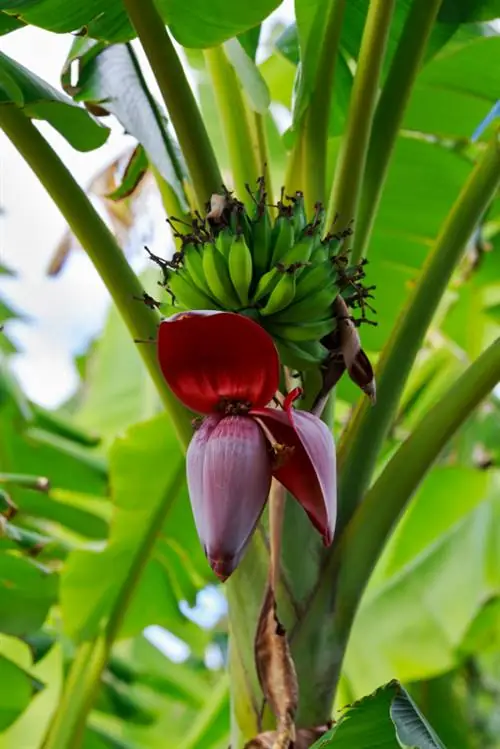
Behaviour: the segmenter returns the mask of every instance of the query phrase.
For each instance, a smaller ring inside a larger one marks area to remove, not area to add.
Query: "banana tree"
[[[231,698],[231,747],[277,747],[374,745],[376,736],[388,746],[443,746],[400,685],[392,682],[355,706],[332,728],[331,718],[354,619],[374,567],[421,482],[459,430],[500,379],[500,342],[488,334],[450,387],[444,387],[403,434],[398,430],[436,317],[450,306],[450,283],[461,289],[470,267],[470,247],[495,238],[499,230],[500,143],[493,122],[472,143],[471,136],[493,106],[498,92],[494,71],[500,47],[488,22],[500,12],[496,2],[295,0],[295,21],[275,42],[275,52],[262,62],[258,58],[260,26],[278,3],[262,0],[237,8],[223,0],[217,3],[135,0],[90,3],[61,10],[56,0],[0,4],[0,27],[5,34],[30,23],[55,32],[77,32],[61,77],[64,95],[4,54],[0,56],[0,125],[48,191],[104,281],[168,415],[154,424],[155,439],[177,465],[163,474],[159,450],[140,468],[159,475],[153,498],[143,513],[135,506],[137,539],[132,556],[119,547],[120,523],[110,537],[111,555],[74,554],[67,579],[87,568],[91,581],[100,581],[91,618],[73,626],[77,646],[58,707],[45,733],[44,749],[81,746],[96,693],[173,502],[184,493],[186,471],[177,450],[187,451],[187,484],[200,539],[210,565],[224,585],[229,605],[229,686]],[[102,145],[109,131],[98,119],[112,114],[139,142],[111,199],[128,200],[148,171],[155,179],[171,228],[176,251],[169,257],[150,256],[160,266],[158,295],[150,295],[132,270],[118,242],[33,120],[45,119],[75,147],[86,151]],[[131,40],[138,37],[158,84],[164,107],[151,94]],[[291,108],[291,126],[280,136],[272,112],[278,102]],[[189,63],[198,73],[198,101],[185,75]],[[127,477],[127,450],[115,458]],[[141,455],[139,434],[133,459]],[[384,716],[375,730],[373,714]]]

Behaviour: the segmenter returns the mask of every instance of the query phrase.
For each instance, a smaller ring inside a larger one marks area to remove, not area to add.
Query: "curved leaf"
[[[252,2],[235,4],[232,0],[213,0],[209,3],[204,0],[191,0],[188,4],[183,0],[159,0],[157,8],[179,43],[187,47],[205,47],[214,46],[257,26],[280,4],[279,0],[256,0]],[[0,10],[14,15],[18,22],[31,24],[59,33],[77,31],[84,28],[89,37],[106,41],[121,42],[131,40],[135,34],[120,0],[87,0],[83,2],[69,3],[65,0],[0,0]]]
[[[0,52],[0,106],[16,105],[30,118],[46,120],[76,149],[86,151],[97,148],[105,142],[109,133],[109,129],[101,125],[84,109],[45,82],[35,74],[6,55]]]
[[[183,209],[188,208],[182,184],[184,176],[176,144],[169,133],[166,118],[150,93],[131,45],[123,44],[105,45],[87,38],[77,38],[73,44],[63,69],[61,81],[64,87],[73,97],[75,101],[86,103],[87,107],[99,114],[113,114],[129,134],[133,135],[142,145],[150,161],[175,192]],[[74,64],[78,64],[78,79],[75,85],[71,83],[71,72]]]
[[[422,715],[404,688],[396,681],[392,681],[347,708],[338,722],[330,731],[313,745],[313,749],[367,749],[445,749],[443,744]]]

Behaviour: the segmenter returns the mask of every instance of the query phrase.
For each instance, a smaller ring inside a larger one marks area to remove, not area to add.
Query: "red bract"
[[[207,416],[195,433],[187,452],[188,486],[198,533],[211,566],[220,580],[225,580],[236,568],[263,510],[273,476],[294,494],[327,544],[331,543],[335,526],[336,501],[335,448],[330,430],[314,415],[292,409],[293,393],[285,401],[284,410],[266,407],[277,390],[279,381],[279,359],[272,339],[259,325],[248,318],[233,313],[191,312],[177,315],[159,325],[158,352],[161,369],[171,389],[187,407]]]

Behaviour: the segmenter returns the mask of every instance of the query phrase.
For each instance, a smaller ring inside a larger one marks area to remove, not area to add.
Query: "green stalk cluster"
[[[335,303],[339,293],[350,308],[360,308],[364,320],[370,289],[363,286],[365,261],[357,266],[350,266],[346,241],[353,233],[350,224],[342,231],[324,236],[324,208],[319,202],[315,206],[313,216],[307,218],[302,192],[285,197],[284,190],[275,208],[277,215],[273,222],[266,198],[265,180],[260,178],[255,192],[250,191],[252,207],[250,211],[228,191],[213,195],[205,216],[195,214],[187,232],[183,226],[182,248],[171,261],[157,260],[163,268],[164,284],[178,310],[224,310],[247,315],[261,324],[272,335],[284,365],[302,371],[324,364],[331,353],[328,342],[338,326],[339,308]]]

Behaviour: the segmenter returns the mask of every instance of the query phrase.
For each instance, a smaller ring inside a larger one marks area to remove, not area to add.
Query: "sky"
[[[12,367],[29,398],[46,407],[57,407],[73,394],[78,384],[78,377],[73,360],[100,331],[109,303],[107,292],[90,262],[82,252],[73,252],[59,277],[47,278],[46,270],[54,251],[65,232],[65,223],[59,211],[31,171],[5,136],[0,131],[0,206],[4,214],[0,216],[0,263],[8,266],[18,274],[15,280],[0,278],[0,295],[28,319],[9,322],[6,330],[21,352],[12,358]],[[0,38],[0,50],[35,72],[40,77],[59,89],[60,73],[72,41],[72,36],[55,34],[33,27],[29,27]],[[121,126],[108,117],[106,123],[111,126],[111,134],[106,144],[97,150],[85,153],[77,152],[55,131],[45,123],[36,124],[57,152],[82,187],[86,187],[94,175],[135,142],[131,137],[123,134]],[[161,101],[160,95],[140,47],[136,44],[136,49],[152,92]],[[294,0],[286,0],[273,15],[274,20],[290,21]],[[165,225],[158,205],[156,230]],[[160,231],[157,241],[168,241]]]

